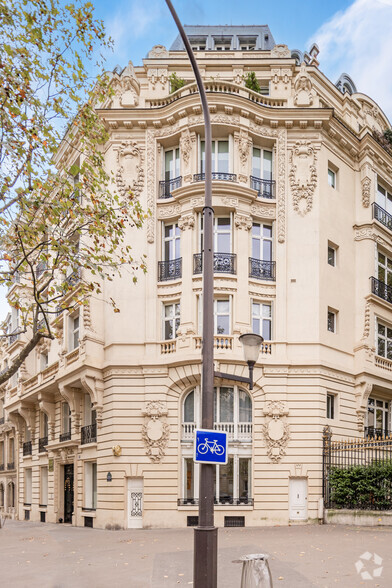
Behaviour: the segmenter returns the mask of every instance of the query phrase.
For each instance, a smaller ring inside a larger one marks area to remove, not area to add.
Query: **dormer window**
[[[244,37],[240,37],[239,40],[239,46],[240,50],[245,51],[251,51],[256,49],[256,37],[250,37],[252,38]]]
[[[217,51],[227,51],[231,50],[232,37],[227,36],[224,36],[220,37],[214,37],[214,49]]]

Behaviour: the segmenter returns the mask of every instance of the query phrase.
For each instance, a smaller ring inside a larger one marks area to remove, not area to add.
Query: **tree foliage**
[[[26,357],[42,338],[54,338],[51,322],[54,316],[65,309],[72,309],[86,303],[87,297],[101,292],[102,279],[110,280],[123,267],[131,268],[132,274],[140,265],[145,271],[144,260],[134,261],[126,235],[130,227],[140,227],[145,215],[131,193],[118,195],[110,174],[105,170],[103,149],[108,137],[104,125],[94,109],[110,90],[109,79],[103,75],[90,79],[92,67],[101,67],[100,50],[112,44],[105,36],[104,24],[94,17],[92,3],[86,2],[66,5],[60,0],[0,0],[0,132],[0,243],[2,263],[0,270],[0,284],[10,287],[9,302],[19,312],[18,324],[12,326],[16,334],[24,333],[24,344],[7,369],[0,374],[0,385],[16,372]]]
[[[245,86],[245,87],[253,91],[260,93],[261,89],[260,85],[257,80],[256,75],[254,71],[248,72],[246,76],[244,76]]]
[[[179,78],[175,72],[173,72],[169,77],[170,89],[170,93],[172,93],[176,91],[185,86],[186,82],[184,78]]]

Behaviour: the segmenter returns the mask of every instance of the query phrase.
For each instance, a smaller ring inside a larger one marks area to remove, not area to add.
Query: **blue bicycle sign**
[[[227,434],[213,430],[200,429],[196,429],[195,433],[194,456],[194,460],[196,463],[227,464]]]

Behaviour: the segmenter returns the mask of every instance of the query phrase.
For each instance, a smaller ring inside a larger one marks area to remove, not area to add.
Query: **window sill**
[[[96,509],[82,508],[82,510],[81,515],[84,517],[90,517],[95,518],[96,516]]]

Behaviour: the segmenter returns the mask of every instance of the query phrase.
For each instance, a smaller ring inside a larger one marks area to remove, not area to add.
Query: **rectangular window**
[[[327,394],[327,401],[326,414],[327,418],[332,419],[336,418],[335,417],[335,396],[332,394]]]
[[[41,371],[45,370],[48,366],[48,353],[41,353],[40,356],[40,363]]]
[[[8,448],[8,461],[9,463],[13,463],[14,461],[14,439],[12,436],[10,439],[9,437]]]
[[[375,398],[369,398],[368,401],[367,420],[368,434],[371,436],[381,436],[389,433],[390,431],[389,418],[390,402]]]
[[[377,321],[377,355],[392,360],[392,328],[385,325]]]
[[[171,180],[180,176],[180,152],[179,148],[175,148],[167,151],[165,151],[165,169],[164,180],[167,181]]]
[[[230,215],[229,217],[214,217],[213,223],[213,249],[215,253],[232,253],[232,223]],[[203,251],[203,218],[201,215],[200,220],[200,251]]]
[[[230,318],[230,300],[214,300],[214,335],[229,335],[231,331]]]
[[[0,441],[0,465],[3,465],[4,467],[4,441]]]
[[[177,338],[177,331],[179,327],[180,323],[180,303],[174,303],[170,304],[164,305],[163,328],[163,336],[164,340],[169,340]]]
[[[328,185],[333,188],[335,189],[336,187],[336,172],[331,169],[328,169]]]
[[[378,183],[377,190],[376,199],[376,203],[387,212],[392,215],[392,194],[382,186]]]
[[[42,412],[41,413],[41,437],[48,437],[48,417],[46,413]]]
[[[97,505],[97,462],[85,462],[85,508],[92,509],[96,509]]]
[[[218,51],[227,51],[231,49],[231,45],[232,37],[226,36],[228,37],[214,37],[214,49]]]
[[[201,50],[199,51],[207,49],[206,48],[207,37],[194,37],[190,36],[189,39],[193,51]]]
[[[69,405],[67,402],[63,402],[65,403],[62,403],[62,432],[65,433],[70,433],[71,431],[71,410]]]
[[[252,174],[254,177],[266,180],[272,180],[272,151],[255,147],[253,147],[252,156]]]
[[[239,487],[238,489],[239,501],[242,503],[247,502],[250,497],[250,473],[251,469],[250,466],[251,460],[248,458],[239,458],[239,476],[238,483]]]
[[[244,37],[240,37],[239,40],[239,44],[240,50],[247,51],[252,51],[256,49],[256,39],[255,37],[249,38]]]
[[[377,276],[378,280],[389,286],[392,286],[392,260],[382,253],[378,251],[377,264]]]
[[[40,468],[40,505],[43,506],[47,506],[48,500],[48,467],[45,466]]]
[[[80,324],[80,319],[79,315],[69,316],[69,350],[71,351],[78,348],[79,346]]]
[[[185,458],[184,463],[185,461],[185,488],[184,499],[191,500],[195,498],[195,491],[194,487],[195,483],[194,476],[194,463],[193,458]]]
[[[327,330],[333,333],[336,333],[337,313],[334,311],[329,309],[328,311],[327,320]]]
[[[84,425],[86,426],[91,425],[96,423],[96,411],[97,410],[93,409],[93,405],[89,394],[85,394],[84,399]]]
[[[328,264],[334,267],[336,266],[336,248],[331,245],[328,245]]]
[[[32,501],[32,469],[30,468],[25,468],[24,471],[24,481],[25,485],[24,490],[24,503],[28,505],[31,505]]]
[[[172,224],[163,224],[163,255],[164,261],[171,261],[180,258],[180,236],[181,232],[179,227],[177,223]]]
[[[252,257],[253,259],[271,262],[272,260],[272,226],[258,223],[253,223],[252,228]]]
[[[233,499],[234,493],[234,475],[233,458],[229,457],[227,464],[219,466],[219,502],[229,502]]]
[[[229,152],[229,140],[212,140],[212,173],[229,173],[230,169]],[[205,173],[205,141],[201,141],[201,173]]]
[[[264,303],[252,302],[252,328],[253,332],[262,336],[266,342],[272,340],[272,318],[271,303]]]

